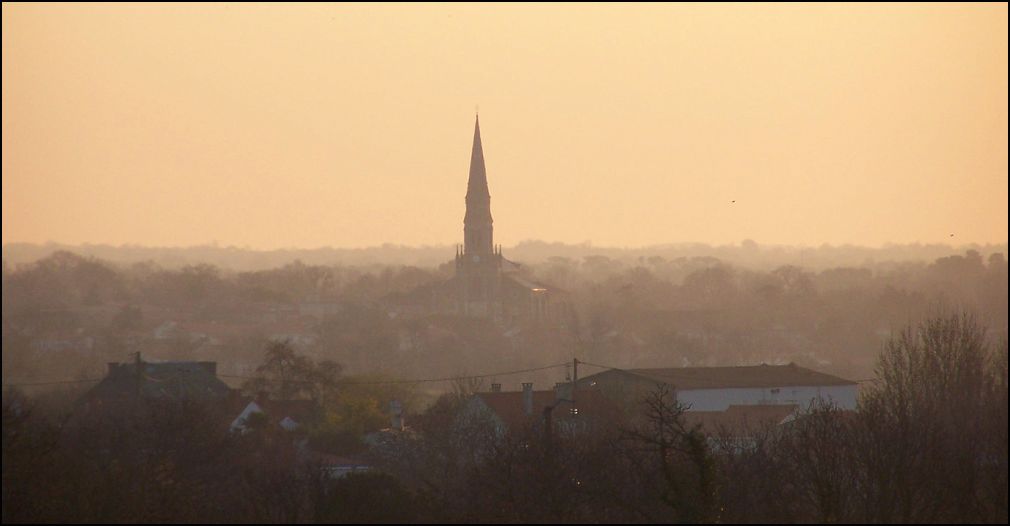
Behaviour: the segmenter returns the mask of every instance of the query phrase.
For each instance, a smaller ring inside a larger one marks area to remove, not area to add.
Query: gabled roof
[[[147,399],[176,400],[204,400],[225,398],[230,392],[230,388],[216,376],[216,364],[212,362],[168,362],[158,363],[140,362],[138,375],[138,363],[109,364],[109,373],[102,381],[84,395],[83,400],[104,399],[134,399],[138,396]]]
[[[680,390],[732,388],[768,388],[792,386],[827,386],[856,385],[855,382],[795,365],[791,363],[787,365],[770,365],[719,367],[648,368],[621,370],[614,370],[668,384]],[[607,371],[599,374],[606,374],[611,371]],[[591,376],[584,381],[590,381]]]
[[[235,430],[245,430],[247,419],[253,414],[263,414],[271,425],[278,425],[288,430],[293,430],[309,422],[314,418],[316,405],[312,400],[275,400],[265,399],[261,397],[257,399],[247,397],[242,399],[245,402],[241,411],[231,424],[230,429]]]

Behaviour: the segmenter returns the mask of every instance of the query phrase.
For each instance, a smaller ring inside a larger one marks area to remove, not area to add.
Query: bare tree
[[[626,432],[627,451],[639,460],[639,466],[647,474],[655,474],[653,489],[672,512],[676,522],[707,523],[718,521],[717,493],[715,464],[707,439],[698,426],[688,426],[683,417],[686,407],[676,401],[674,393],[665,385],[660,385],[645,397],[643,416],[639,424]]]

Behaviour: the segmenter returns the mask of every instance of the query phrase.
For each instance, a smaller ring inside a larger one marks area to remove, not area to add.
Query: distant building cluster
[[[490,198],[478,117],[475,126],[465,203],[464,230],[464,244],[457,246],[454,264],[455,275],[440,287],[424,287],[402,299],[397,306],[401,312],[424,314],[436,312],[483,318],[507,324],[529,321],[555,323],[562,323],[571,308],[564,292],[556,287],[539,282],[525,272],[521,265],[504,257],[501,246],[494,243]]]
[[[711,436],[729,437],[746,441],[752,432],[789,423],[817,403],[827,403],[846,411],[855,410],[857,383],[791,364],[734,367],[696,367],[623,370],[612,369],[580,379],[556,384],[552,390],[534,390],[532,382],[523,383],[521,390],[503,391],[500,383],[493,383],[489,391],[473,393],[457,412],[452,425],[463,428],[477,424],[489,424],[499,438],[513,431],[534,430],[572,434],[595,433],[622,428],[642,410],[641,401],[651,392],[665,388],[685,410],[685,422]],[[261,430],[289,435],[299,448],[301,461],[319,466],[327,476],[339,478],[353,472],[371,470],[378,456],[396,454],[397,438],[414,436],[399,400],[389,400],[390,427],[364,437],[371,453],[363,456],[342,456],[311,450],[305,437],[307,426],[318,424],[322,409],[310,399],[276,400],[263,393],[250,397],[230,388],[218,378],[215,362],[145,362],[138,353],[131,363],[109,363],[107,377],[79,398],[73,421],[130,418],[160,403],[200,403],[212,407],[219,416],[221,428],[240,435]]]

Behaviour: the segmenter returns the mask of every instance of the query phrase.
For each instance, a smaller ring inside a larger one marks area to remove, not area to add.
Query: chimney
[[[404,430],[403,406],[399,400],[391,400],[389,406],[390,406],[391,420],[391,429],[400,431]]]
[[[491,386],[491,392],[496,393],[501,392],[501,384],[499,383],[492,383]]]
[[[533,383],[522,383],[523,395],[523,405],[524,411],[527,416],[532,416],[533,412]]]

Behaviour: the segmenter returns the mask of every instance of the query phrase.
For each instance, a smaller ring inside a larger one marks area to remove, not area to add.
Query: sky
[[[727,244],[749,239],[768,244],[1005,243],[1008,236],[1008,5],[514,4],[187,4],[2,4],[2,242],[98,243],[179,246],[215,243],[261,249],[460,243],[475,110],[479,110],[497,242],[509,246],[526,239],[627,247],[686,242]]]

